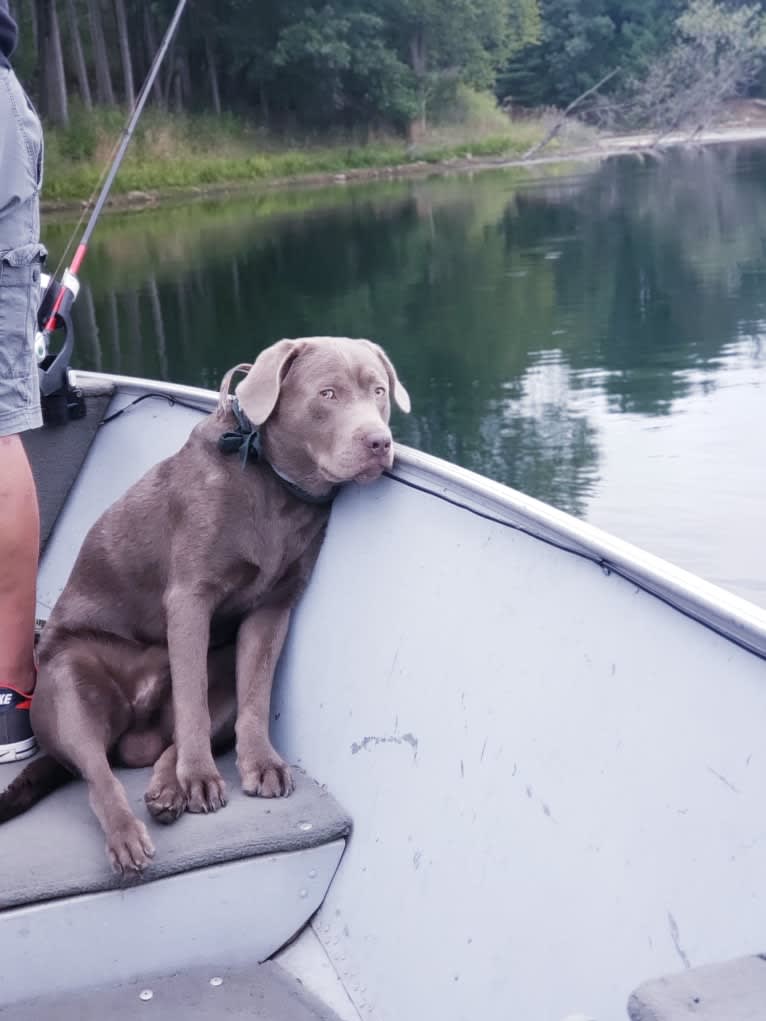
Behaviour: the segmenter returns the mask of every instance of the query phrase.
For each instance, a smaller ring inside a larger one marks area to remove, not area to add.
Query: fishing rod
[[[38,368],[44,417],[51,424],[64,421],[70,417],[82,417],[84,410],[81,394],[77,394],[69,384],[68,377],[69,361],[74,347],[74,334],[71,319],[71,308],[78,295],[80,287],[78,276],[88,250],[88,245],[158,73],[188,1],[179,0],[178,4],[122,133],[122,137],[70,265],[64,272],[60,283],[52,279],[43,284],[45,289],[38,316],[39,329],[35,344],[39,362]],[[53,334],[61,330],[65,333],[64,344],[55,355],[49,353],[49,341]]]

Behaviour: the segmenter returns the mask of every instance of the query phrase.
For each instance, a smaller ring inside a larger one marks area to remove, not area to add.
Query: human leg
[[[19,436],[0,436],[0,682],[0,684],[12,686],[22,693],[31,694],[35,683],[33,649],[35,614],[35,589],[39,542],[39,516],[35,486],[28,460]]]
[[[12,70],[0,67],[0,200],[0,763],[31,755],[35,747],[29,722],[29,697],[36,681],[33,655],[36,575],[39,550],[39,516],[34,482],[19,433],[42,425],[34,345],[37,311],[40,295],[40,272],[45,250],[39,243],[39,193],[42,171],[42,136],[39,122]]]

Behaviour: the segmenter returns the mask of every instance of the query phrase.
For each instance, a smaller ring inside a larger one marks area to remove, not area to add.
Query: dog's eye
[[[375,389],[375,395],[378,396],[384,396],[386,393],[386,388],[382,386],[377,386]]]
[[[326,399],[335,399],[336,395],[334,389],[330,388],[326,388],[320,391],[320,396]]]

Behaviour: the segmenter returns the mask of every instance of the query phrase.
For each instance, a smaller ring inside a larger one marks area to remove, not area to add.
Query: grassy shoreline
[[[253,186],[298,183],[323,183],[338,180],[414,174],[463,161],[519,158],[545,134],[544,118],[516,123],[494,117],[489,124],[460,125],[434,130],[417,146],[396,138],[380,138],[362,144],[348,138],[290,141],[270,137],[247,124],[230,118],[184,117],[149,115],[135,137],[113,186],[114,205],[158,199],[185,193],[225,191]],[[50,209],[71,207],[86,202],[97,187],[121,128],[120,111],[111,111],[105,116],[79,114],[68,129],[47,129],[43,204]]]
[[[387,179],[506,166],[536,168],[557,163],[602,159],[613,154],[650,152],[690,144],[690,133],[681,131],[658,140],[652,133],[606,137],[573,121],[566,124],[558,137],[542,152],[525,161],[524,154],[545,136],[552,123],[552,113],[513,122],[479,95],[478,107],[461,121],[432,129],[419,145],[410,146],[401,138],[382,137],[362,143],[349,137],[287,139],[271,135],[244,121],[232,117],[184,116],[149,111],[140,124],[113,187],[108,207],[116,210],[194,197],[287,187],[310,187],[346,182]],[[124,115],[120,110],[76,111],[69,129],[45,129],[46,151],[42,205],[48,212],[65,212],[83,207],[95,192],[122,130]],[[766,122],[734,119],[721,123],[693,136],[693,145],[759,141],[766,138]]]
[[[335,175],[353,172],[434,165],[457,159],[496,156],[520,156],[526,147],[515,146],[512,140],[500,136],[473,143],[409,152],[406,146],[377,145],[354,147],[343,146],[304,151],[295,149],[242,157],[217,156],[186,157],[181,154],[171,159],[126,160],[115,181],[113,195],[124,195],[131,192],[166,191],[264,182],[319,175]],[[52,172],[46,167],[44,198],[53,202],[86,200],[98,183],[101,171],[96,166],[71,163]]]

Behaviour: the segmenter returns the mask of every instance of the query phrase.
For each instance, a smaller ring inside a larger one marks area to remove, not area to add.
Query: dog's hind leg
[[[108,753],[120,736],[130,725],[133,716],[130,704],[100,658],[86,652],[63,650],[41,667],[37,683],[45,692],[46,698],[38,703],[43,708],[34,716],[35,703],[33,699],[33,726],[41,745],[51,754],[81,775],[88,785],[90,803],[105,835],[107,853],[115,872],[143,871],[155,851],[145,826],[132,812],[124,788],[113,774],[108,761]]]

